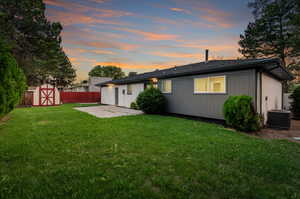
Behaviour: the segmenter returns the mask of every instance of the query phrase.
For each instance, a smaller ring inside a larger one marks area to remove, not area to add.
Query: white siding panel
[[[130,104],[135,101],[136,101],[137,96],[144,90],[144,83],[140,83],[136,84],[131,84],[132,86],[132,94],[130,95],[127,94],[127,85],[123,85],[119,86],[119,106],[127,107],[130,108]]]
[[[269,110],[282,109],[282,83],[279,81],[263,73],[262,74],[262,113],[265,119],[265,123],[267,120],[267,113]]]
[[[101,90],[101,102],[102,104],[115,105],[115,87],[109,86],[111,87],[102,87]]]
[[[33,97],[33,106],[38,106],[39,104],[39,87],[38,87],[34,90]]]

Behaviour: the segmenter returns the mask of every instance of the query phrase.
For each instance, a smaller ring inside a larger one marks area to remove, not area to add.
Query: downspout
[[[282,110],[284,110],[284,101],[283,103],[284,99],[284,86],[283,81],[281,81],[282,89],[282,96],[281,94],[282,99],[281,100],[281,106],[282,104],[281,109]]]
[[[260,114],[262,114],[262,101],[263,103],[262,96],[262,72],[261,71],[259,72],[260,78],[259,82],[260,80]]]
[[[257,81],[258,77],[257,79],[258,73],[257,68],[255,71],[255,108],[257,113],[258,107],[258,98],[257,100],[258,96],[257,98],[258,94],[257,88],[258,90],[257,85]]]

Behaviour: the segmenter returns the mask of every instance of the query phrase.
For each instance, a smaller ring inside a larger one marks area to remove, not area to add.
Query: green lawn
[[[172,117],[149,115],[132,116],[106,119],[100,119],[72,109],[73,104],[58,107],[44,108],[24,108],[14,110],[10,115],[11,119],[4,123],[0,124],[0,199],[33,199],[76,198],[80,199],[125,198],[137,199],[142,198],[242,198],[300,198],[300,144],[285,141],[260,139],[225,129],[221,126]]]

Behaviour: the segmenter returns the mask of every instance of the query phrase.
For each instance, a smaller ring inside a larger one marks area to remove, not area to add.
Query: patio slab
[[[138,110],[135,110],[127,108],[119,107],[108,105],[104,105],[102,106],[98,106],[80,107],[73,108],[75,109],[95,116],[99,118],[108,118],[124,116],[137,115],[143,114],[143,112]]]
[[[300,142],[300,120],[292,120],[291,122],[291,126],[290,130],[277,130],[266,128],[268,129],[263,129],[262,131],[258,133],[258,136],[269,139],[286,139],[295,142]]]

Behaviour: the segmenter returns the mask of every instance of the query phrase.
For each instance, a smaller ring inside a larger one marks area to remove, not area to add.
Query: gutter
[[[159,70],[160,74],[157,74],[158,71],[148,72],[149,73],[140,74],[140,77],[136,77],[136,79],[129,80],[123,79],[114,80],[106,82],[104,82],[100,84],[96,84],[96,86],[103,86],[106,84],[114,84],[121,85],[126,84],[143,82],[147,81],[151,78],[155,78],[162,79],[179,77],[184,76],[188,76],[213,73],[224,72],[236,71],[250,69],[263,68],[264,70],[264,66],[268,63],[276,63],[276,67],[275,67],[270,70],[266,70],[267,73],[267,71],[271,71],[275,69],[280,67],[281,68],[286,72],[289,77],[289,78],[293,78],[291,75],[285,68],[281,67],[280,63],[278,59],[275,59],[271,61],[269,60],[263,61],[258,63],[256,62],[245,65],[241,64],[237,65],[225,65],[224,68],[218,68],[208,69],[197,71],[184,72],[180,72],[180,67],[175,68],[165,69],[160,71]],[[170,74],[165,75],[166,72],[169,72]],[[176,71],[175,69],[177,69],[179,68],[179,72]],[[277,78],[282,80],[279,76]]]

